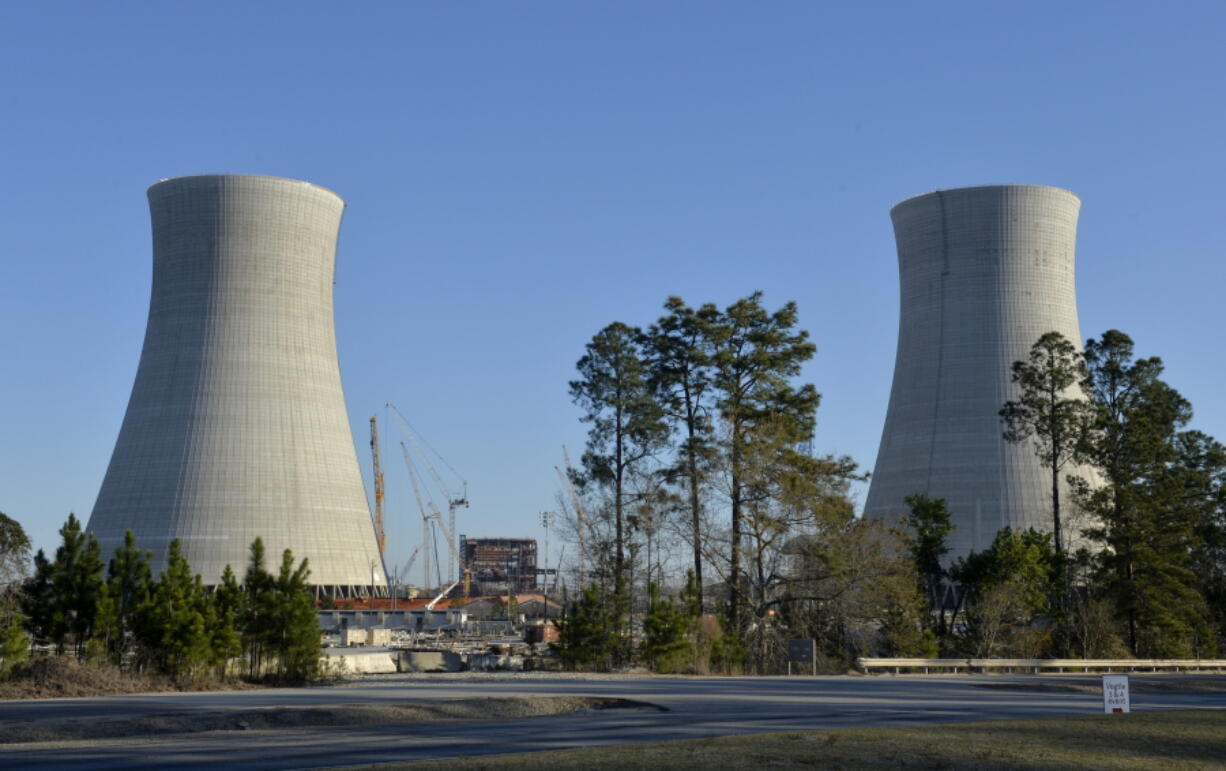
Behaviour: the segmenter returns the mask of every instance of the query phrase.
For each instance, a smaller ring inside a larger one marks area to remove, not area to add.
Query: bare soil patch
[[[653,705],[621,699],[573,697],[461,699],[375,706],[364,704],[342,704],[316,708],[290,708],[284,707],[152,715],[129,718],[16,722],[0,726],[0,745],[126,739],[217,731],[284,730],[322,727],[367,726],[394,723],[511,720],[599,709],[659,709]]]

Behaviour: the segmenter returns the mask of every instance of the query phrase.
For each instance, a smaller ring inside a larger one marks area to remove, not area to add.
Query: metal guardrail
[[[982,658],[951,659],[901,658],[862,658],[856,660],[857,669],[865,673],[884,670],[899,674],[904,670],[913,671],[919,670],[928,675],[931,670],[959,672],[986,672],[992,670],[1013,671],[1017,670],[1034,672],[1047,671],[1063,672],[1067,671],[1181,671],[1226,670],[1226,660],[1132,659],[1024,659]]]

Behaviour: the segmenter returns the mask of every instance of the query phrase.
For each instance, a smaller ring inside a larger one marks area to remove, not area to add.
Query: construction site
[[[557,580],[559,569],[539,566],[537,539],[518,537],[472,537],[457,533],[458,510],[468,508],[467,484],[454,468],[422,437],[394,404],[386,405],[402,437],[398,442],[421,526],[421,539],[402,566],[386,566],[388,544],[386,482],[378,417],[369,418],[373,492],[372,521],[377,546],[388,582],[385,592],[373,584],[369,591],[346,597],[319,597],[319,622],[329,654],[347,671],[362,673],[409,671],[456,671],[468,669],[556,669],[549,644],[559,637],[554,623],[563,611]],[[441,473],[435,460],[448,471]]]
[[[337,354],[333,302],[336,248],[345,202],[331,190],[297,180],[254,175],[224,174],[165,178],[148,189],[155,266],[144,345],[128,407],[87,528],[108,555],[132,538],[150,551],[154,575],[165,569],[169,544],[174,543],[205,586],[218,586],[231,566],[244,565],[257,538],[269,554],[291,554],[307,562],[326,644],[338,648],[381,646],[468,657],[489,650],[546,653],[559,614],[557,569],[540,565],[535,538],[459,536],[458,514],[469,507],[467,482],[392,403],[387,404],[384,421],[393,425],[407,480],[396,499],[397,554],[404,555],[420,522],[420,539],[402,564],[390,564],[385,476],[379,418],[370,417],[371,501],[354,447]]]

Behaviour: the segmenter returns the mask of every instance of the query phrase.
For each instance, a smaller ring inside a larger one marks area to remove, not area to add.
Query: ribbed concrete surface
[[[1075,239],[1080,200],[1070,192],[1052,187],[1015,185],[966,188],[934,192],[902,201],[891,210],[899,259],[901,312],[894,378],[884,430],[864,513],[896,521],[909,511],[903,499],[916,492],[947,499],[955,528],[949,539],[951,558],[988,547],[1000,527],[1051,529],[1050,472],[1036,459],[1032,443],[1010,444],[1004,441],[998,412],[1006,400],[1016,397],[1009,370],[1013,362],[1027,358],[1031,346],[1043,333],[1055,330],[1080,346],[1074,279]]]
[[[168,179],[148,190],[153,228],[153,283],[146,336],[134,387],[120,434],[88,526],[97,535],[107,558],[130,528],[155,556],[155,570],[160,570],[168,542],[178,537],[192,566],[209,583],[216,583],[228,563],[241,578],[251,541],[262,536],[274,571],[284,548],[309,559],[313,584],[343,587],[370,586],[374,564],[382,586],[383,577],[343,398],[333,323],[333,282],[336,244],[344,203],[336,194],[304,182],[268,177],[221,175]]]

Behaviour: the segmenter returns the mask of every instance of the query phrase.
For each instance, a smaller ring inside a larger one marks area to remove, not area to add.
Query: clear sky
[[[23,524],[38,546],[53,548],[68,511],[88,518],[123,417],[143,338],[151,271],[146,186],[163,177],[200,173],[258,173],[304,179],[335,190],[348,201],[339,250],[336,315],[342,372],[359,456],[368,479],[367,419],[393,401],[468,482],[472,508],[461,513],[460,531],[472,536],[541,536],[537,513],[553,507],[563,443],[577,456],[586,434],[566,390],[585,341],[609,321],[649,324],[667,295],[724,305],[759,288],[772,308],[793,299],[820,350],[804,374],[823,394],[816,449],[850,454],[871,470],[884,418],[897,333],[897,272],[888,209],[902,198],[939,188],[1013,182],[1065,186],[1084,199],[1078,246],[1078,288],[1083,336],[1118,327],[1135,337],[1139,354],[1163,356],[1169,379],[1196,407],[1195,427],[1226,439],[1221,387],[1226,190],[1226,12],[1222,3],[1036,2],[891,3],[721,2],[16,2],[0,1],[0,509]],[[394,441],[388,441],[389,563],[402,562],[417,542],[419,529]]]

